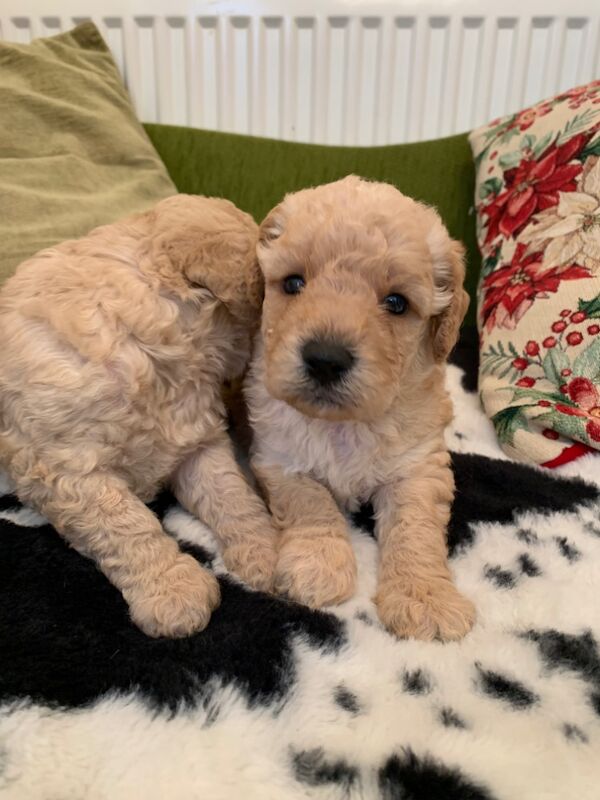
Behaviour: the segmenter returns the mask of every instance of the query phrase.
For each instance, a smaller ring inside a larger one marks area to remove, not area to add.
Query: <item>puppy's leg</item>
[[[324,486],[304,475],[287,475],[277,467],[254,465],[254,470],[267,495],[270,508],[274,518],[283,531],[280,542],[279,555],[275,575],[275,587],[277,591],[309,606],[316,607],[343,602],[354,593],[356,578],[356,566],[355,557],[349,540],[347,524],[334,499]]]
[[[224,435],[209,444],[200,448],[185,460],[175,472],[172,482],[174,492],[181,504],[212,529],[223,545],[223,558],[227,568],[255,589],[267,591],[272,587],[273,574],[277,557],[277,541],[279,533],[261,500],[246,481],[235,459],[231,442],[228,436]]]
[[[379,579],[376,600],[379,616],[386,627],[398,636],[431,639],[438,637],[444,640],[460,639],[471,629],[475,616],[474,606],[453,585],[447,561],[446,531],[454,492],[454,483],[447,452],[441,451],[428,457],[426,461],[412,469],[410,477],[380,488],[375,494],[374,505],[377,522],[376,529],[380,551]]]
[[[178,637],[202,630],[208,623],[212,610],[218,606],[220,597],[218,582],[214,576],[189,555],[181,553],[176,541],[165,533],[158,519],[128,488],[118,477],[103,473],[74,477],[63,475],[49,483],[42,478],[25,477],[17,483],[21,498],[37,507],[75,549],[96,562],[103,573],[122,593],[129,606],[132,620],[148,635]]]

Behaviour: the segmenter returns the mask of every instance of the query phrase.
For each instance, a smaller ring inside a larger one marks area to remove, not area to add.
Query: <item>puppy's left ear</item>
[[[442,362],[448,357],[458,338],[460,327],[467,311],[470,300],[468,293],[464,290],[463,285],[465,275],[464,246],[460,242],[452,240],[448,236],[442,257],[438,255],[437,262],[434,253],[434,280],[435,304],[441,311],[431,319],[432,326],[433,352],[434,357],[437,362]]]

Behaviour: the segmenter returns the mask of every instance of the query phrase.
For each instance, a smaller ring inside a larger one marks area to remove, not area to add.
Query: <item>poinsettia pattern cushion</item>
[[[600,81],[595,81],[493,122],[471,133],[470,140],[477,168],[476,197],[478,238],[483,260],[478,299],[478,322],[480,333],[480,362],[479,385],[483,406],[493,422],[501,445],[513,457],[554,468],[594,449],[600,451]]]

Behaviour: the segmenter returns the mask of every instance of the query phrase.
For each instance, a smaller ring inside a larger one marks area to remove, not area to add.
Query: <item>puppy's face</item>
[[[270,213],[261,226],[258,254],[265,281],[262,328],[265,351],[266,385],[271,394],[308,415],[331,420],[371,420],[383,414],[410,384],[422,378],[432,365],[445,359],[455,342],[469,300],[462,288],[464,273],[462,246],[450,239],[436,212],[406,197],[390,185],[366,182],[352,176],[345,180],[292,194]]]

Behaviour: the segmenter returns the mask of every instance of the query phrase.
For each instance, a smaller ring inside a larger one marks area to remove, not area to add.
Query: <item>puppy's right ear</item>
[[[267,247],[272,242],[280,237],[284,229],[284,220],[282,204],[280,204],[271,210],[260,226],[259,231],[259,247]]]
[[[458,339],[460,328],[469,305],[469,296],[463,287],[465,272],[465,265],[464,261],[465,249],[462,243],[450,239],[446,232],[447,249],[441,260],[434,262],[434,282],[436,286],[436,302],[442,304],[442,308],[432,320],[433,324],[433,351],[436,362],[441,362],[447,358]]]

